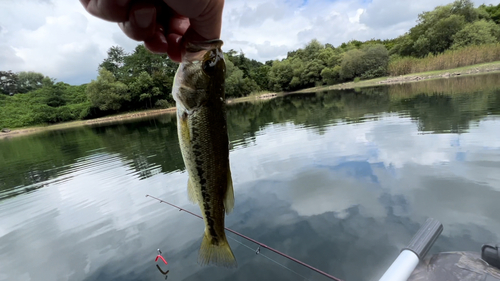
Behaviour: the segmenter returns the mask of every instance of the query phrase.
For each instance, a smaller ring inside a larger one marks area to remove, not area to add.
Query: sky
[[[313,39],[336,46],[351,40],[386,39],[394,38],[403,34],[416,24],[418,14],[452,2],[452,0],[422,0],[416,1],[361,0],[226,0],[223,17],[222,38],[225,50],[233,49],[242,52],[248,57],[262,62],[284,58],[288,52],[303,47]],[[87,13],[78,0],[0,0],[0,71],[35,71],[69,84],[77,85],[89,82],[97,77],[97,67],[107,57],[106,52],[110,47],[118,45],[130,53],[139,43],[125,36],[116,24],[96,18]],[[497,4],[497,0],[474,0],[475,5],[486,4]]]

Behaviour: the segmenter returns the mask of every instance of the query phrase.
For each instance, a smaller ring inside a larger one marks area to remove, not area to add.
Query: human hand
[[[181,62],[182,41],[202,41],[220,38],[222,15],[224,0],[79,0],[90,14],[102,19],[118,23],[123,32],[129,37],[138,41],[144,41],[146,48],[155,53],[166,53],[173,61]]]

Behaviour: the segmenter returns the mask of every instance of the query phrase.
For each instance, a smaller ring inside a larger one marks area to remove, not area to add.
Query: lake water
[[[226,226],[342,279],[349,280],[375,280],[381,276],[428,216],[443,222],[444,231],[430,252],[466,250],[478,252],[482,243],[500,243],[500,74],[489,74],[357,90],[331,91],[287,96],[260,103],[235,104],[228,108],[228,128],[232,145],[230,156],[235,192],[235,209],[226,219]],[[167,280],[329,280],[324,277],[264,249],[256,256],[256,246],[228,232],[230,243],[240,266],[236,269],[197,266],[197,256],[204,226],[202,220],[144,196],[153,195],[197,213],[200,209],[188,201],[186,189],[187,176],[178,145],[174,115],[163,116],[104,126],[78,128],[0,140],[0,280],[165,280],[154,261],[159,247],[169,264],[158,263],[163,271],[170,270]]]

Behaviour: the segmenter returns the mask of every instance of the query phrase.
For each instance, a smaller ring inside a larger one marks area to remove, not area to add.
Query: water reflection
[[[500,186],[500,133],[499,129],[500,97],[497,75],[473,77],[470,83],[464,78],[435,82],[441,92],[431,91],[428,82],[351,91],[337,91],[288,96],[262,103],[233,105],[228,110],[228,125],[232,146],[231,157],[236,203],[234,212],[227,217],[227,226],[345,280],[369,280],[378,278],[427,217],[432,216],[443,222],[445,229],[432,251],[471,250],[477,251],[482,243],[499,241],[500,226],[498,222]],[[240,266],[235,270],[196,266],[203,225],[198,219],[144,197],[151,194],[198,213],[198,208],[188,202],[186,194],[187,177],[178,146],[174,115],[113,125],[53,132],[0,141],[0,280],[164,280],[155,263],[156,249],[161,248],[168,262],[169,280],[300,280],[297,275],[258,255],[234,241],[229,241]],[[265,254],[309,279],[322,280],[326,278],[262,249]],[[461,87],[453,87],[455,80]]]

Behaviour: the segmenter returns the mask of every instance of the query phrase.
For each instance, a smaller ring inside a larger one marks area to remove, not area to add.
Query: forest
[[[361,41],[353,40],[337,46],[313,40],[302,48],[288,52],[285,59],[262,62],[247,58],[244,53],[233,50],[225,51],[227,73],[225,89],[227,98],[235,98],[261,92],[288,92],[312,87],[373,78],[444,69],[500,60],[500,5],[481,5],[477,8],[468,0],[458,0],[451,3],[420,14],[416,25],[403,35],[393,39],[382,40],[376,39]],[[150,52],[140,43],[131,54],[117,45],[110,48],[105,59],[98,67],[98,77],[87,84],[76,86],[61,82],[37,72],[24,72],[0,71],[0,129],[49,124],[74,120],[90,119],[118,113],[175,106],[171,94],[173,78],[178,65],[170,60],[166,55],[155,55]]]

